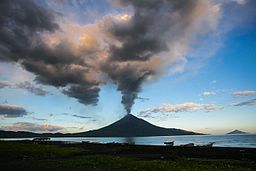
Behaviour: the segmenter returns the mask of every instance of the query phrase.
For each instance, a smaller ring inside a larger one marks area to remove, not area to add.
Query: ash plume
[[[117,65],[107,65],[104,69],[106,70],[104,70],[117,86],[117,90],[121,92],[122,94],[122,104],[123,104],[127,114],[130,114],[131,110],[132,107],[136,98],[138,98],[138,93],[140,92],[142,83],[147,79],[147,77],[154,73],[150,70],[145,68],[138,68],[138,65],[137,67],[132,65],[127,64],[123,66]]]
[[[35,74],[37,83],[54,86],[61,89],[64,94],[68,96],[76,99],[81,103],[87,105],[97,105],[99,96],[100,84],[113,83],[117,85],[117,90],[122,93],[122,103],[127,113],[130,113],[135,100],[142,89],[143,84],[149,81],[153,81],[163,74],[165,68],[171,63],[180,59],[184,59],[187,53],[189,52],[197,34],[201,32],[206,32],[211,29],[218,18],[216,10],[207,10],[211,7],[208,1],[200,0],[124,0],[111,0],[118,7],[131,9],[129,14],[111,15],[106,15],[92,24],[80,25],[67,19],[55,12],[44,8],[38,5],[32,0],[1,0],[0,5],[0,61],[20,63],[23,68]]]
[[[128,0],[130,1],[122,0],[116,0],[115,3],[124,6],[131,6],[134,12],[127,21],[128,22],[117,21],[113,19],[106,19],[105,25],[105,31],[118,43],[114,44],[110,43],[109,50],[109,57],[106,62],[106,69],[105,71],[108,75],[118,87],[118,89],[122,94],[122,102],[128,114],[129,114],[136,98],[141,89],[142,84],[148,80],[148,78],[157,76],[163,66],[163,63],[157,66],[153,64],[155,57],[159,61],[164,60],[158,57],[162,52],[167,52],[173,49],[176,44],[184,40],[184,33],[191,32],[188,29],[193,26],[194,21],[193,17],[195,12],[199,6],[203,6],[206,4],[202,1],[186,0],[177,1],[157,0],[146,1]],[[166,59],[167,64],[169,59]]]

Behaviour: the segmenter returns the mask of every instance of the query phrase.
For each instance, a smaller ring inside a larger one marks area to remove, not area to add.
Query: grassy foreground
[[[12,142],[0,142],[0,167],[1,171],[8,170],[155,170],[173,170],[175,171],[184,170],[188,171],[193,170],[202,171],[206,170],[215,171],[225,170],[230,171],[251,171],[256,170],[256,166],[254,162],[245,160],[241,161],[233,160],[200,159],[179,158],[174,160],[146,160],[134,158],[119,157],[111,155],[89,155],[82,148],[76,147],[67,147],[52,145],[32,144]]]

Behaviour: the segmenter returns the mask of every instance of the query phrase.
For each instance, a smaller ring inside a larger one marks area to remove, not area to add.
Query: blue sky
[[[151,59],[157,59],[151,63],[151,60],[141,62],[133,67],[151,70],[158,74],[149,75],[141,84],[138,92],[128,91],[132,94],[136,92],[135,102],[131,109],[131,113],[156,125],[164,127],[184,129],[204,133],[222,134],[235,129],[256,133],[255,123],[256,119],[256,41],[255,2],[247,0],[227,1],[212,1],[198,2],[198,8],[193,8],[192,14],[199,14],[189,18],[188,29],[184,29],[184,34],[180,34],[179,29],[172,28],[172,24],[163,24],[152,19],[152,28],[155,24],[166,28],[163,32],[167,38],[163,40],[169,47],[167,51],[154,52],[149,46],[148,51],[153,53]],[[100,71],[85,74],[86,79],[93,78],[100,82],[97,86],[101,89],[98,94],[97,103],[91,102],[81,103],[81,98],[71,92],[69,86],[73,86],[74,82],[69,82],[63,86],[52,83],[48,80],[47,75],[42,75],[42,71],[28,69],[26,62],[27,58],[15,59],[0,49],[0,128],[6,130],[22,130],[40,132],[79,132],[102,127],[117,120],[126,114],[124,107],[125,103],[121,103],[124,89],[119,87],[123,77],[139,74],[140,69],[134,73],[128,72],[120,78],[112,77],[116,73],[100,69]],[[68,48],[77,55],[76,45],[73,41],[76,36],[82,40],[87,51],[97,49],[97,54],[111,54],[116,51],[109,52],[104,50],[112,48],[107,44],[117,41],[123,41],[126,37],[115,38],[112,32],[105,32],[105,28],[111,29],[118,26],[126,27],[126,22],[133,21],[133,16],[136,11],[132,3],[128,5],[103,0],[97,1],[88,0],[82,1],[47,1],[42,0],[33,2],[34,4],[53,13],[57,23],[62,31],[39,35],[46,39],[46,44],[55,50],[57,44],[64,40],[71,43]],[[94,56],[90,58],[83,54],[86,61],[95,68],[102,65],[101,61],[94,60]],[[98,47],[94,47],[94,37],[103,41],[110,38]],[[116,62],[121,67],[123,63],[116,61],[111,61],[108,55],[104,65],[109,66],[111,62]],[[58,77],[58,70],[54,70],[57,76],[50,79],[63,80],[65,76]],[[179,28],[183,18],[179,21],[172,21]],[[6,56],[11,60],[2,60],[2,56]],[[32,61],[36,58],[32,55],[28,62]],[[48,82],[44,82],[39,78],[47,78]],[[164,64],[155,62],[164,59]],[[97,29],[105,23],[103,30]],[[102,51],[98,50],[103,46],[107,46]],[[106,36],[103,40],[100,35]],[[87,97],[86,91],[83,99]],[[133,61],[128,66],[133,66]],[[115,23],[109,26],[111,22]]]

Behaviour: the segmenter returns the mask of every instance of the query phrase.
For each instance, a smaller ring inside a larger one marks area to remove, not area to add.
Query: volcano
[[[20,131],[16,132],[12,131],[6,131],[0,130],[0,138],[18,138],[41,137],[125,137],[148,136],[161,136],[184,135],[200,135],[200,133],[197,133],[189,131],[179,129],[171,128],[165,128],[156,126],[150,123],[131,114],[129,114],[117,121],[105,127],[101,128],[97,130],[93,130],[84,132],[76,133],[69,133],[65,134],[59,133],[37,133]]]
[[[129,114],[117,121],[105,127],[101,128],[97,130],[93,130],[85,132],[77,133],[71,135],[73,136],[77,136],[98,137],[125,137],[144,136],[161,136],[182,135],[194,135],[199,134],[201,133],[197,133],[173,128],[165,128],[156,126],[150,123],[131,114]]]

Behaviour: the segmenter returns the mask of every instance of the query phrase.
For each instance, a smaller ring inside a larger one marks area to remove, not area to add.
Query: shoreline
[[[256,134],[243,134],[239,135],[189,135],[169,136],[165,136],[155,137],[156,136],[149,137],[53,137],[49,136],[33,137],[24,137],[16,138],[18,137],[6,138],[0,138],[0,141],[11,141],[28,140],[32,140],[35,138],[50,138],[51,141],[59,141],[76,142],[80,142],[86,141],[90,142],[109,143],[115,142],[116,143],[134,142],[137,145],[148,145],[165,146],[165,143],[172,142],[174,146],[180,146],[188,144],[192,144],[195,146],[203,146],[212,144],[213,147],[217,147],[238,148],[256,148],[256,141],[255,143]]]
[[[108,143],[80,142],[58,141],[48,141],[36,142],[29,140],[21,140],[17,141],[3,141],[6,142],[11,142],[31,144],[50,145],[61,147],[74,147],[79,148],[87,152],[87,154],[96,154],[113,155],[123,157],[131,157],[147,159],[162,159],[187,158],[197,158],[218,159],[229,159],[242,160],[246,159],[249,160],[256,161],[256,148],[232,147],[213,147],[195,146],[191,147],[177,146],[148,145],[141,145],[125,143]]]

